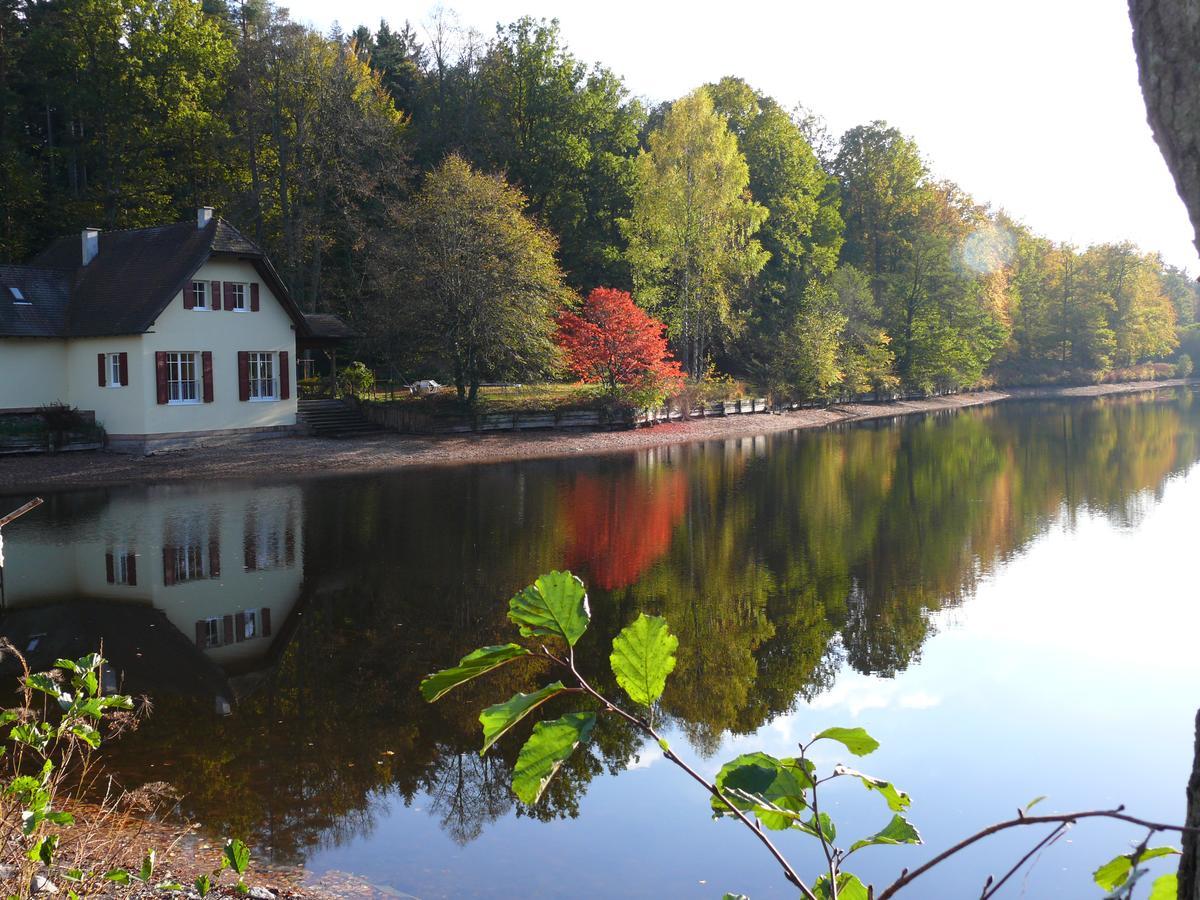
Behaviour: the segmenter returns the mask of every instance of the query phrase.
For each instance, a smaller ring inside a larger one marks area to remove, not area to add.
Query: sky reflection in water
[[[510,668],[429,708],[415,691],[420,677],[476,646],[508,639],[506,597],[541,571],[569,564],[590,584],[595,621],[579,650],[589,671],[604,673],[610,636],[641,610],[667,615],[682,645],[664,703],[673,739],[705,771],[750,748],[788,755],[797,741],[830,724],[863,724],[884,746],[860,767],[893,779],[915,797],[910,815],[929,843],[922,849],[879,848],[859,855],[856,870],[878,882],[1042,793],[1056,809],[1126,804],[1146,816],[1180,820],[1199,682],[1193,646],[1200,619],[1191,568],[1200,506],[1200,403],[1185,390],[1152,398],[1014,404],[890,423],[660,449],[629,456],[513,464],[263,486],[161,486],[60,495],[7,534],[10,609],[0,630],[24,642],[104,641],[134,689],[155,689],[158,710],[147,726],[114,748],[114,765],[176,782],[191,812],[220,832],[245,835],[275,858],[357,873],[413,896],[715,896],[732,889],[757,897],[792,896],[763,853],[731,823],[709,821],[706,798],[634,735],[607,721],[535,811],[516,807],[506,787],[519,735],[479,759],[478,708],[536,684],[537,674]],[[1026,897],[1088,896],[1088,872],[1140,834],[1101,824],[1077,829],[1039,862]],[[930,877],[918,896],[965,896],[1033,844],[1026,835],[997,842]],[[878,798],[848,784],[825,801],[844,836],[874,831],[889,818]],[[816,871],[815,846],[801,836],[783,840],[801,871]],[[137,585],[121,584],[122,555],[135,556]],[[547,861],[528,869],[516,861],[531,846]]]

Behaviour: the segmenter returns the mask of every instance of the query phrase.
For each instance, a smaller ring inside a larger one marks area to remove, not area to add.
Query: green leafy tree
[[[696,380],[702,376],[715,344],[738,329],[740,322],[735,305],[740,293],[766,263],[769,255],[754,235],[766,218],[768,210],[748,197],[749,171],[734,134],[728,128],[725,118],[716,112],[707,89],[702,88],[672,104],[660,127],[649,135],[649,150],[638,156],[633,210],[625,226],[636,299],[666,322],[686,371]]]
[[[423,351],[451,372],[461,401],[472,405],[484,378],[523,377],[549,374],[556,362],[554,315],[569,296],[555,258],[556,243],[552,235],[525,215],[526,198],[498,176],[482,174],[459,156],[451,156],[427,176],[422,188],[401,214],[406,226],[395,247],[396,256],[387,260],[379,281],[393,285],[399,304],[390,292],[372,309],[380,334],[408,331],[419,336]]]

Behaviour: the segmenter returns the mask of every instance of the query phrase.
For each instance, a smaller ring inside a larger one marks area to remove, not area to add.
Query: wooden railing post
[[[1200,835],[1195,831],[1184,832],[1183,843],[1183,853],[1180,863],[1178,893],[1179,900],[1200,900]],[[1198,711],[1196,721],[1195,754],[1193,768],[1187,787],[1187,811],[1185,825],[1195,828],[1200,828],[1200,711]]]

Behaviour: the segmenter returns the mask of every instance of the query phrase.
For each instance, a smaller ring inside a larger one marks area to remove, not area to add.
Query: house
[[[289,433],[297,427],[297,405],[293,383],[298,339],[309,337],[310,328],[263,251],[205,206],[195,220],[158,227],[104,232],[89,227],[78,237],[59,238],[27,265],[0,265],[0,413],[32,410],[59,402],[95,415],[112,448],[141,452]]]

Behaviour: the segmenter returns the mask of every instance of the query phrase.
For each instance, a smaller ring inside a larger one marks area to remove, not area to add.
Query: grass
[[[483,414],[598,409],[604,402],[601,388],[595,384],[573,383],[538,383],[509,386],[482,386],[479,391],[475,412]],[[366,398],[414,406],[432,412],[461,412],[454,387],[443,388],[436,393],[420,396],[411,395],[405,390],[391,391],[385,385]]]

